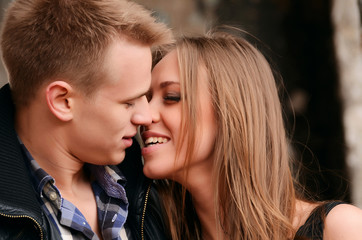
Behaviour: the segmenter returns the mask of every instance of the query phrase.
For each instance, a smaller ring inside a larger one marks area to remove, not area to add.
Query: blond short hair
[[[110,42],[118,36],[125,36],[152,47],[172,41],[171,31],[162,23],[157,22],[150,11],[135,3],[124,0],[84,0],[80,1],[68,0],[16,0],[11,3],[6,12],[2,32],[1,47],[3,60],[9,76],[9,81],[12,89],[14,100],[18,105],[26,105],[36,94],[38,89],[45,83],[54,78],[66,78],[86,94],[91,94],[101,83],[102,62],[104,58],[104,54]]]

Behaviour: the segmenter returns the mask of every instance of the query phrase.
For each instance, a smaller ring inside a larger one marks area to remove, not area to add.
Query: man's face
[[[132,145],[132,137],[136,134],[138,126],[142,124],[149,124],[151,120],[148,103],[145,95],[150,86],[151,78],[151,52],[149,47],[135,42],[123,39],[114,41],[110,46],[105,56],[104,67],[105,76],[101,81],[105,81],[93,96],[89,99],[80,94],[75,98],[74,111],[74,117],[72,121],[72,126],[68,135],[70,136],[69,143],[70,153],[80,161],[100,165],[104,165],[109,164],[114,165],[119,163],[124,159],[125,153],[125,149]]]

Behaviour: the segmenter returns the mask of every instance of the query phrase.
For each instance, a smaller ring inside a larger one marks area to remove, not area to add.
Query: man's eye
[[[127,102],[126,104],[125,102],[126,108],[128,108],[135,106],[133,105],[135,104],[131,102]]]

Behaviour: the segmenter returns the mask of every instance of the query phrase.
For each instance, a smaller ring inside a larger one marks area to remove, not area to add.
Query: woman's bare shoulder
[[[350,240],[360,240],[362,235],[362,209],[359,208],[350,204],[339,204],[332,209],[327,216],[325,220],[324,235],[323,240],[335,240],[339,239]]]

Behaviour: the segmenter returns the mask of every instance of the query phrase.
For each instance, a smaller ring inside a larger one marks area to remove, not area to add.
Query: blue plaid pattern
[[[128,202],[123,185],[127,182],[121,172],[114,166],[107,166],[85,165],[91,176],[94,176],[95,180],[92,184],[92,188],[95,196],[97,206],[98,218],[98,222],[101,229],[103,239],[122,240],[128,240],[130,234],[124,226],[128,212]],[[72,240],[82,240],[86,239],[93,240],[99,240],[98,236],[94,233],[83,215],[72,203],[61,197],[61,194],[55,185],[54,179],[43,170],[34,159],[19,138],[20,143],[23,151],[29,161],[29,169],[31,174],[34,187],[39,194],[39,200],[42,205],[43,210],[48,216],[51,221],[58,229],[63,239]]]

